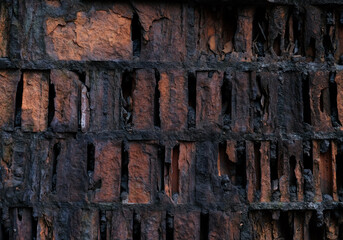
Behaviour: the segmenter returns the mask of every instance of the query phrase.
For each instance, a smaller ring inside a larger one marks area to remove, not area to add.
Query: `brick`
[[[146,143],[130,143],[128,152],[129,154],[129,163],[128,167],[129,177],[129,190],[128,203],[135,203],[146,204],[151,203],[154,192],[154,185],[156,184],[157,178],[155,180],[155,174],[158,175],[155,166],[157,159],[157,149],[154,145]]]
[[[197,72],[197,95],[196,99],[197,103],[196,110],[196,124],[197,128],[211,128],[216,129],[218,125],[221,121],[220,117],[221,109],[221,98],[219,94],[222,83],[223,78],[223,74],[218,72]]]
[[[32,232],[33,228],[32,224],[32,209],[30,208],[14,208],[10,210],[10,211],[12,222],[12,230],[10,233],[10,239],[16,240],[27,239],[31,239],[34,237]],[[23,238],[24,235],[27,238]]]
[[[97,141],[95,149],[95,166],[93,179],[94,183],[101,181],[101,185],[100,189],[96,189],[94,199],[95,202],[118,202],[120,199],[121,168],[121,142],[111,141]]]
[[[0,56],[1,58],[8,57],[8,53],[9,49],[8,50],[9,34],[9,25],[10,21],[8,10],[9,9],[6,2],[2,2],[0,5]]]
[[[111,9],[86,12],[77,12],[75,21],[67,21],[62,18],[55,18],[47,17],[45,24],[45,41],[47,54],[53,59],[62,60],[108,60],[123,59],[128,60],[132,58],[131,25],[131,17],[117,13],[118,4]],[[127,8],[128,5],[123,6]]]
[[[17,86],[20,80],[20,72],[11,70],[1,70],[0,73],[0,128],[7,130],[13,130],[14,126],[15,119],[16,97]]]
[[[135,72],[135,82],[136,86],[133,92],[133,128],[137,130],[147,130],[154,127],[154,105],[156,81],[155,78],[155,73],[153,69],[137,69]]]
[[[343,71],[337,71],[336,74],[335,82],[337,87],[337,104],[338,120],[341,124],[343,121]]]
[[[188,240],[196,239],[200,239],[200,213],[198,212],[194,212],[190,211],[188,212],[184,211],[186,212],[176,212],[174,216],[174,239],[190,239]]]
[[[76,202],[84,200],[86,195],[88,184],[86,172],[86,155],[87,145],[81,141],[80,143],[73,139],[69,140],[60,142],[61,146],[61,150],[57,158],[57,163],[56,190],[56,194],[54,198],[59,201],[66,202],[64,201]]]
[[[79,209],[75,211],[71,214],[70,221],[70,239],[97,239],[98,237],[98,232],[100,220],[99,217],[99,211],[95,209],[87,210],[89,209]]]
[[[50,79],[51,77],[51,82],[54,86],[55,91],[54,106],[55,110],[53,118],[51,124],[52,129],[57,132],[77,132],[79,127],[79,121],[81,110],[80,111],[81,99],[81,90],[82,84],[79,80],[78,75],[73,72],[65,70],[51,70]]]
[[[125,208],[120,210],[108,211],[106,213],[106,218],[108,219],[107,230],[107,239],[116,239],[121,240],[132,239],[132,235],[133,229],[132,230],[133,220],[133,212],[130,210]]]
[[[232,97],[233,95],[232,104],[232,119],[231,128],[233,132],[251,132],[252,130],[251,123],[252,115],[250,107],[250,99],[249,94],[250,88],[249,83],[255,74],[248,72],[236,72],[234,73],[230,71],[232,84]]]
[[[262,141],[261,144],[260,152],[261,156],[260,161],[262,162],[260,163],[261,169],[261,196],[260,201],[263,202],[269,202],[271,198],[271,187],[270,168],[270,142],[266,141]]]
[[[91,71],[89,76],[90,80],[90,91],[89,95],[90,103],[90,131],[95,132],[108,131],[112,131],[118,129],[120,121],[119,116],[119,110],[120,102],[119,104],[120,89],[119,84],[121,75],[116,71]]]
[[[160,100],[160,109],[161,125],[161,129],[167,131],[174,131],[183,130],[187,128],[187,117],[188,107],[187,103],[188,99],[187,94],[187,83],[186,79],[185,72],[181,70],[176,70],[172,71],[161,71],[160,74],[161,78],[159,82]]]
[[[48,116],[49,94],[49,81],[47,73],[43,72],[23,72],[23,94],[22,103],[21,124],[22,130],[28,132],[35,132],[46,131],[48,124]]]
[[[311,104],[311,124],[314,128],[315,131],[329,131],[332,129],[331,116],[330,118],[331,112],[330,100],[329,81],[329,71],[318,71],[316,72],[311,72],[310,74],[311,86],[310,90]]]
[[[163,219],[165,216],[164,211],[144,211],[146,212],[142,213],[141,220],[142,218],[141,225],[141,238],[144,239],[162,239],[162,232],[161,227],[163,223]]]
[[[177,188],[177,199],[176,203],[179,204],[193,203],[195,195],[195,156],[196,152],[195,144],[190,142],[178,142],[178,152],[176,157],[174,157],[174,151],[172,151],[171,156],[172,160],[171,167],[165,167],[165,174],[164,178],[165,188],[165,192],[170,198],[175,200],[173,197],[173,191],[175,191],[173,184],[176,184]],[[173,163],[173,161],[177,161],[177,164]],[[177,166],[177,169],[173,168],[173,166]],[[173,179],[174,175],[178,179]],[[177,171],[177,174],[176,174],[172,171]]]
[[[235,51],[239,52],[244,53],[245,57],[241,60],[249,61],[251,60],[252,52],[252,45],[253,41],[252,37],[253,29],[253,20],[255,11],[254,8],[250,7],[251,8],[243,8],[238,10],[237,28],[236,31],[234,38],[234,43]]]
[[[143,41],[141,50],[140,59],[144,59],[152,61],[161,61],[184,62],[186,59],[186,37],[187,21],[188,17],[185,10],[186,8],[185,4],[175,3],[156,3],[146,4],[138,2],[133,3],[134,7],[137,12],[142,28],[142,37]]]

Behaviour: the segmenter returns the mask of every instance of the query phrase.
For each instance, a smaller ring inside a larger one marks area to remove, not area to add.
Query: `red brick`
[[[131,30],[131,15],[128,16],[118,13],[117,9],[121,7],[130,8],[125,4],[123,5],[116,5],[111,9],[86,12],[77,12],[75,21],[67,21],[62,18],[47,18],[46,22],[45,35],[46,51],[49,56],[55,59],[62,60],[100,60],[131,59],[132,53]]]
[[[209,240],[226,239],[239,240],[240,238],[240,225],[241,221],[239,212],[232,212],[228,213],[216,211],[212,212],[210,212],[209,217]]]
[[[176,70],[172,71],[166,71],[160,72],[161,78],[159,82],[160,100],[161,129],[167,131],[172,131],[183,130],[187,128],[187,116],[188,108],[187,101],[188,103],[187,90],[187,83],[186,79],[185,72],[181,70]]]
[[[53,130],[57,132],[77,132],[79,123],[81,98],[81,92],[82,84],[79,80],[78,75],[73,72],[65,70],[51,70],[51,76],[50,74],[51,81],[54,86],[56,95],[54,99],[54,104],[55,108],[54,117],[51,123]]]
[[[125,209],[120,209],[112,211],[107,211],[106,214],[108,221],[109,219],[107,226],[107,239],[114,239],[123,240],[132,239],[132,235],[133,229],[132,230],[133,222],[133,213],[131,210],[127,209],[123,208]]]
[[[48,124],[48,116],[49,94],[49,82],[47,73],[34,71],[35,72],[23,72],[23,90],[21,122],[21,126],[23,131],[34,132],[46,131]]]
[[[221,98],[220,94],[223,77],[223,74],[218,72],[197,72],[197,95],[196,99],[197,103],[196,110],[196,126],[199,128],[217,128],[219,123],[221,122],[220,118],[221,108]]]
[[[165,217],[165,212],[163,211],[145,211],[141,216],[142,221],[141,222],[141,231],[142,239],[162,239],[162,231],[161,229],[162,223]]]
[[[137,69],[135,72],[135,81],[136,85],[133,94],[133,125],[134,129],[139,130],[146,130],[150,129],[154,127],[154,105],[156,81],[155,78],[155,71],[152,69]]]
[[[101,180],[101,188],[95,190],[95,194],[94,199],[95,202],[118,202],[120,199],[121,168],[121,142],[115,141],[96,141],[95,158],[95,166],[93,179],[95,183]]]
[[[158,174],[155,168],[155,166],[157,159],[157,149],[154,145],[146,143],[130,143],[128,152],[129,154],[129,163],[128,167],[129,177],[129,190],[128,203],[136,203],[145,204],[150,203],[152,199],[153,193],[155,182],[154,176]]]
[[[13,130],[14,124],[15,113],[16,97],[17,86],[20,80],[20,71],[2,70],[0,72],[0,128],[7,130]]]

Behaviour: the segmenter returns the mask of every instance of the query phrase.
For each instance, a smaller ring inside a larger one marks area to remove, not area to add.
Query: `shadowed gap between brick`
[[[174,216],[169,212],[167,212],[166,215],[166,240],[174,240]]]
[[[312,148],[312,142],[310,141],[305,141],[303,145],[303,157],[304,169],[308,169],[312,171],[310,172],[313,172],[313,165]]]
[[[128,171],[129,157],[128,152],[126,148],[124,141],[122,144],[121,151],[121,182],[120,191],[121,195],[124,193],[129,193],[128,182],[129,173]]]
[[[332,197],[333,189],[333,183],[332,162],[332,145],[329,140],[322,140],[320,144],[320,159],[319,163],[320,175],[321,181],[320,179],[321,186],[320,184],[322,194],[323,196],[327,194],[328,195]]]
[[[61,144],[59,143],[55,143],[53,147],[52,158],[53,165],[52,174],[52,192],[56,192],[57,180],[57,173],[58,157],[61,151]]]
[[[278,157],[278,146],[277,142],[273,142],[271,143],[270,158],[270,175],[272,192],[277,191],[278,191],[279,187],[279,176],[278,171],[279,173],[278,164],[279,164]]]
[[[79,88],[79,92],[78,111],[78,130],[81,130],[82,112],[82,101],[81,103],[82,95],[82,87]],[[86,73],[84,72],[79,71],[75,70],[77,71],[72,71],[77,74],[78,78],[78,79],[82,84],[83,85],[87,87],[86,84]],[[89,91],[88,87],[87,90],[88,91]]]
[[[261,154],[260,150],[261,144],[260,142],[254,142],[254,151],[255,175],[256,182],[255,185],[255,189],[256,191],[260,191],[261,189]]]
[[[14,126],[17,127],[21,127],[21,121],[22,107],[23,89],[23,72],[21,75],[21,78],[17,86],[16,96],[15,113],[15,122]]]
[[[154,102],[154,126],[159,127],[160,127],[161,123],[160,118],[160,92],[158,87],[159,85],[160,78],[160,74],[158,70],[156,68],[155,71],[155,77],[156,83],[155,87]]]
[[[140,55],[141,50],[142,34],[141,35],[142,28],[140,23],[138,14],[134,12],[131,24],[131,38],[133,49],[133,56],[135,56],[139,57]]]
[[[331,118],[332,126],[334,127],[338,127],[342,126],[342,125],[338,117],[337,100],[337,84],[335,81],[336,72],[330,72],[329,83],[329,90],[330,102],[331,114]]]
[[[196,124],[196,87],[197,83],[195,74],[193,73],[189,73],[188,76],[188,122],[188,128],[195,128]]]
[[[227,175],[233,183],[234,181],[235,183],[235,172],[236,174],[235,164],[229,159],[227,154],[226,151],[227,145],[225,140],[224,142],[220,142],[218,146],[219,147],[218,152],[218,161],[217,165],[218,171],[218,175],[221,176]]]
[[[295,170],[296,170],[296,157],[292,155],[289,160],[290,171],[289,174],[289,188],[291,200],[297,200],[297,182]]]
[[[135,88],[135,83],[134,72],[130,71],[125,71],[122,76],[121,89],[121,114],[122,122],[123,126],[128,127],[132,124],[132,120],[133,116],[132,117],[133,111],[133,92]]]
[[[236,176],[237,181],[237,185],[238,185],[245,189],[246,187],[247,178],[246,175],[246,146],[245,141],[238,141],[236,145],[236,149],[237,159],[238,161],[236,165],[236,169],[237,177]]]
[[[310,57],[312,61],[314,61],[316,57],[316,39],[312,37],[311,36],[308,46],[306,46],[306,56]]]
[[[51,125],[51,123],[54,117],[55,111],[55,105],[54,100],[56,96],[55,87],[53,83],[51,82],[50,73],[49,75],[49,91],[48,108],[48,127],[52,126]]]
[[[172,151],[172,172],[171,177],[172,191],[172,195],[179,193],[179,160],[180,148],[179,144],[175,146],[174,147]]]
[[[253,23],[253,50],[255,54],[259,57],[264,57],[265,55],[265,46],[267,42],[268,34],[268,23],[265,17],[265,8],[256,8]]]
[[[293,11],[292,12],[293,27],[294,39],[294,49],[293,53],[296,55],[303,55],[303,21],[304,23],[303,16],[302,16],[298,7],[294,7]]]
[[[200,240],[208,240],[209,238],[209,213],[205,213],[201,212],[200,217]]]
[[[141,222],[140,215],[138,213],[134,212],[133,215],[133,229],[132,227],[133,231],[132,238],[134,240],[141,240]]]
[[[307,75],[303,77],[302,84],[302,91],[303,109],[303,121],[306,123],[311,125],[311,114],[310,95],[310,80],[308,75]]]
[[[339,199],[339,201],[343,201],[343,154],[342,147],[341,145],[338,149],[338,152],[336,156],[336,178],[337,192]]]
[[[281,236],[281,239],[293,239],[293,233],[292,235],[293,229],[291,229],[289,221],[289,212],[283,212],[283,211],[280,213],[279,224]],[[292,218],[294,217],[293,215]]]
[[[106,211],[101,211],[100,209],[99,213],[99,217],[100,233],[100,240],[107,240],[107,231],[106,233],[107,228],[107,224]]]
[[[229,126],[231,122],[232,114],[232,84],[226,72],[224,75],[223,83],[221,88],[222,102],[222,109],[223,125],[225,126]]]
[[[94,172],[95,160],[95,147],[93,143],[88,143],[87,146],[87,172]]]
[[[308,239],[315,240],[320,240],[324,239],[324,226],[321,225],[323,224],[319,224],[319,220],[320,222],[319,218],[318,220],[316,214],[313,213],[311,218],[309,222],[309,232],[310,238]]]
[[[161,145],[159,145],[158,148],[158,160],[160,164],[160,185],[158,191],[164,192],[165,190],[165,185],[164,187],[165,181],[164,183],[165,166],[165,146]]]
[[[38,222],[38,218],[33,216],[33,213],[32,216],[32,221],[31,219],[32,223],[32,231],[31,229],[32,233],[32,239],[35,240],[37,237],[37,232]]]

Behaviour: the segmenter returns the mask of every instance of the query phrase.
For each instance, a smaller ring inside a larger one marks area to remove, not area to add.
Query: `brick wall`
[[[338,0],[315,0],[309,1],[273,0],[247,1],[129,1],[125,2],[73,0],[2,0],[0,7],[0,239],[38,239],[42,240],[63,239],[133,239],[200,239],[260,240],[295,239],[343,239],[343,126],[343,4]]]

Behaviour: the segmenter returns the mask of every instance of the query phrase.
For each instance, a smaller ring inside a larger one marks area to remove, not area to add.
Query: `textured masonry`
[[[38,239],[43,240],[79,239],[118,240],[162,239],[167,240],[222,240],[303,239],[308,240],[343,239],[343,6],[342,0],[315,0],[301,1],[285,0],[143,1],[25,0],[2,0],[0,4],[0,240]]]

